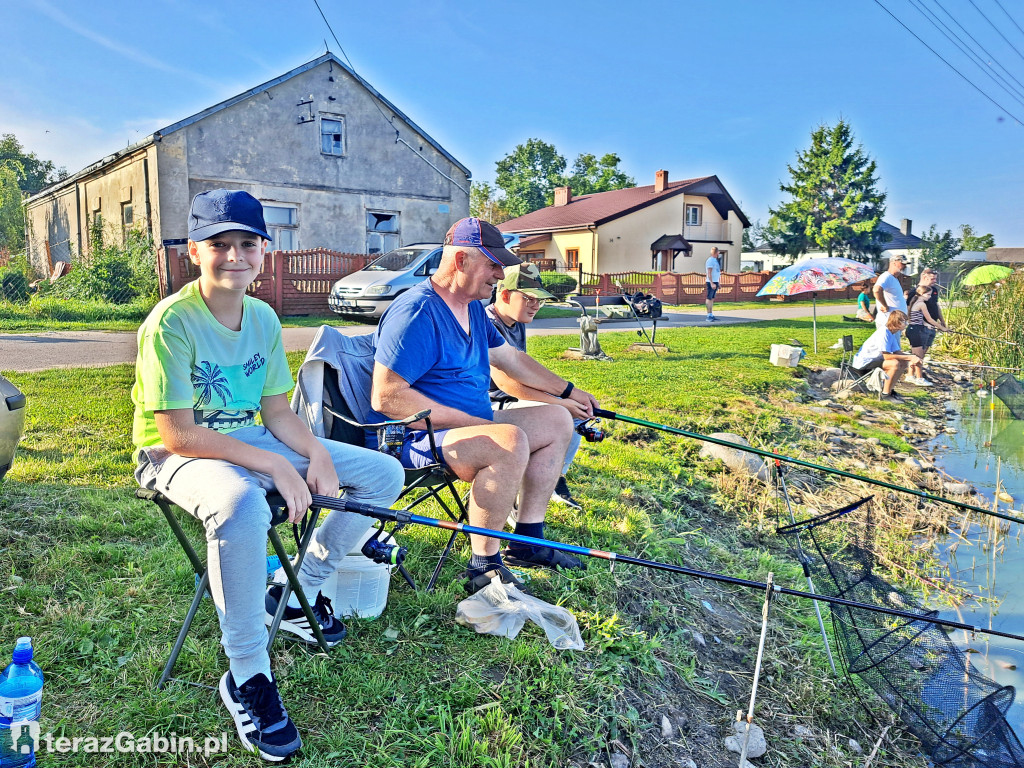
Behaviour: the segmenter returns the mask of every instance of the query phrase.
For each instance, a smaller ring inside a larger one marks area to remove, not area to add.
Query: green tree
[[[554,146],[538,139],[530,139],[524,144],[517,145],[514,150],[496,163],[496,185],[504,192],[505,206],[509,216],[514,218],[532,212],[552,203],[554,188],[563,185],[566,160],[559,154]]]
[[[750,227],[744,228],[743,232],[742,247],[742,251],[753,251],[770,240],[768,228],[762,225],[759,219]]]
[[[994,236],[990,233],[982,235],[976,234],[971,226],[967,224],[963,224],[959,226],[960,232],[960,247],[962,251],[984,251],[995,246]]]
[[[932,224],[928,230],[921,237],[922,242],[919,266],[940,269],[964,250],[961,246],[959,239],[954,236],[951,230],[947,230],[943,233],[939,231],[936,225]]]
[[[868,257],[880,254],[884,247],[884,236],[876,229],[885,211],[886,194],[877,190],[876,164],[854,140],[851,126],[842,119],[834,126],[821,125],[811,133],[811,147],[797,153],[796,164],[787,166],[791,179],[789,184],[780,183],[780,190],[792,198],[771,210],[770,229],[774,232],[773,249],[778,253],[796,256],[811,250],[825,250],[829,256],[844,255],[866,261]]]
[[[55,182],[67,177],[67,169],[55,167],[53,161],[41,160],[34,153],[26,151],[13,133],[0,135],[0,167],[9,169],[15,173],[20,189],[27,193],[34,193]]]
[[[607,153],[599,159],[594,154],[582,153],[574,161],[571,174],[564,178],[562,186],[569,186],[574,196],[607,191],[636,186],[636,181],[619,168],[620,157],[613,153]]]
[[[494,224],[498,224],[510,218],[504,204],[505,202],[503,198],[496,197],[496,191],[488,182],[479,182],[473,181],[471,185],[469,211],[471,216],[480,218]]]
[[[25,224],[22,194],[15,171],[8,167],[0,165],[0,250],[8,250],[12,252],[21,252],[24,248],[24,240]]]

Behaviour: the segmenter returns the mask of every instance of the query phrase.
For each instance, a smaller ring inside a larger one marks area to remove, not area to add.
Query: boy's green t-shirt
[[[133,441],[138,448],[161,444],[154,418],[154,411],[187,408],[194,410],[195,423],[223,432],[253,425],[262,397],[289,392],[293,384],[282,342],[280,322],[270,306],[248,295],[244,297],[241,329],[233,332],[215,319],[200,295],[197,280],[157,304],[139,329],[135,384],[131,392],[134,405]]]

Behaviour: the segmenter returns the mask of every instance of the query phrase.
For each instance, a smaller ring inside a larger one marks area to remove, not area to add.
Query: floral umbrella
[[[815,294],[812,298],[813,313],[814,351],[817,352],[816,322],[816,292],[845,288],[851,284],[875,278],[875,272],[863,263],[840,257],[826,257],[806,260],[792,265],[776,273],[757,294],[757,296],[772,295],[788,296],[808,292]]]

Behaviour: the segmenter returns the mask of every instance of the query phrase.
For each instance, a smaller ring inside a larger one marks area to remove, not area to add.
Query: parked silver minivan
[[[443,247],[441,243],[418,243],[405,246],[386,253],[359,270],[335,282],[328,296],[329,307],[335,314],[354,315],[378,319],[396,297],[437,271],[441,259]],[[519,235],[505,234],[504,238],[509,249],[518,247]]]

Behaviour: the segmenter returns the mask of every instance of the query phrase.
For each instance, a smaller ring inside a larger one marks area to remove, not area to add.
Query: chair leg
[[[320,647],[325,653],[329,651],[329,647],[304,593],[299,584],[296,571],[292,564],[275,528],[271,527],[268,533],[269,538],[285,572],[287,581],[282,592],[282,598],[268,634],[268,653],[275,638],[285,610],[290,593],[294,591]],[[295,566],[300,567],[312,538],[315,527],[315,519],[311,519],[301,540]]]
[[[451,550],[458,535],[459,531],[453,531],[450,536],[446,545],[438,561],[434,571],[425,589],[428,593],[433,591],[442,569],[449,556]]]
[[[172,672],[199,607],[209,585],[209,574],[205,569],[196,589],[193,599],[184,621],[157,685],[157,689],[162,689],[165,684],[171,677]]]

